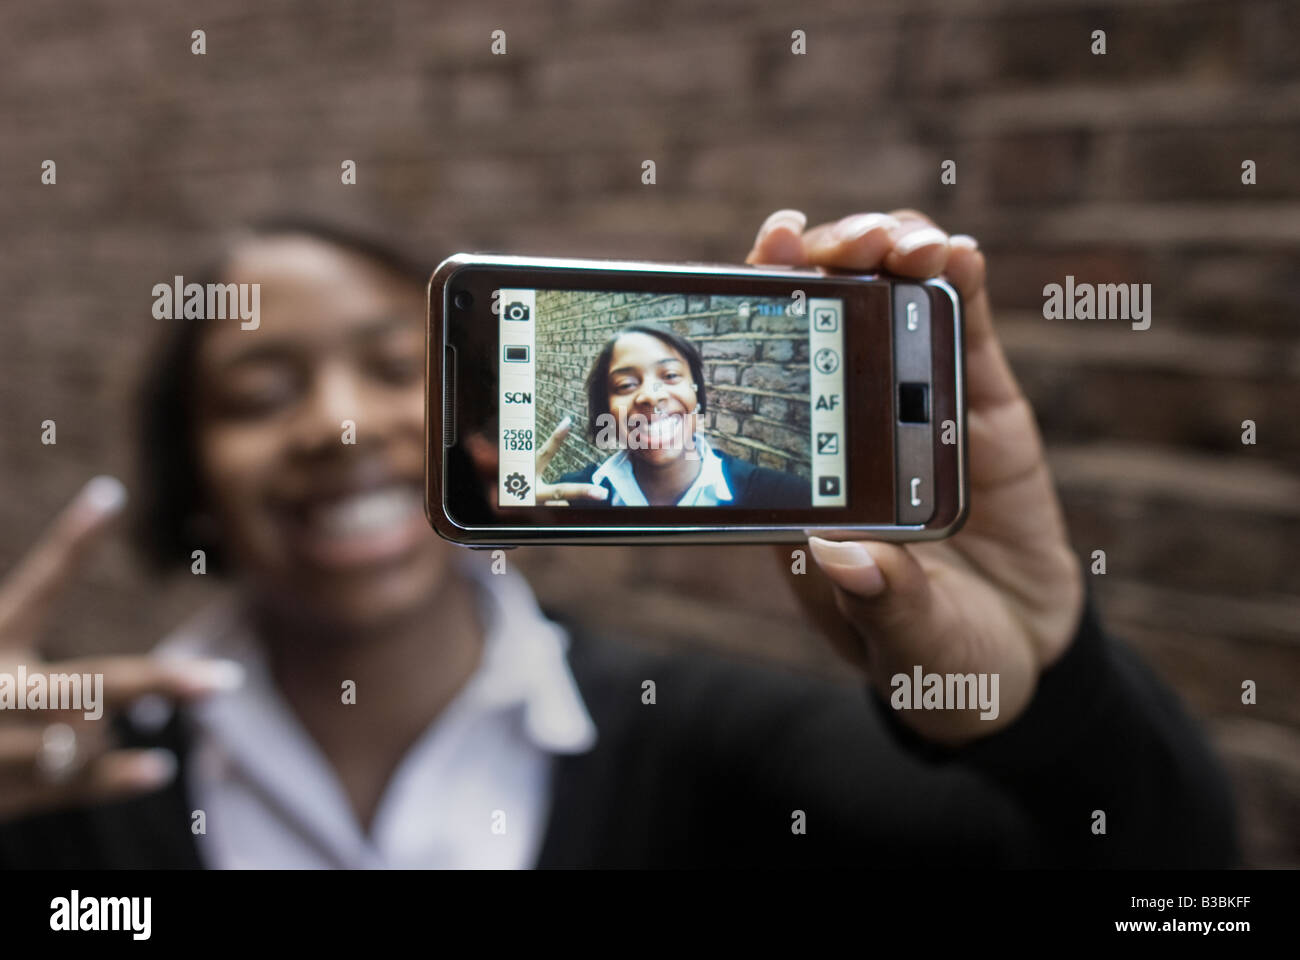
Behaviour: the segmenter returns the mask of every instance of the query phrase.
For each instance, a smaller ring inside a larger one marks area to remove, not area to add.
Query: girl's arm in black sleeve
[[[945,748],[922,740],[900,721],[891,707],[872,690],[870,696],[896,738],[913,754],[941,764],[954,764],[979,773],[1015,800],[1031,822],[1037,860],[1044,866],[1220,868],[1236,865],[1238,854],[1234,805],[1226,777],[1203,735],[1174,695],[1130,648],[1105,634],[1089,587],[1076,637],[1063,658],[1043,673],[1031,703],[1013,725],[961,748]],[[1095,811],[1104,813],[1105,833],[1094,833]]]

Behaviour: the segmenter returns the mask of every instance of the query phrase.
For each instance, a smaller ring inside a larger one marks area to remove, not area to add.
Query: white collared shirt
[[[702,462],[699,474],[677,502],[675,506],[714,506],[730,502],[733,498],[722,468],[722,461],[701,432],[694,435],[695,449]],[[603,462],[594,473],[590,482],[597,484],[608,478],[613,488],[610,506],[649,506],[648,502],[635,478],[629,452],[621,450]]]
[[[462,689],[407,752],[385,788],[368,836],[362,832],[335,772],[273,683],[264,654],[233,605],[208,614],[164,640],[155,653],[165,657],[216,656],[239,660],[248,672],[243,688],[190,705],[197,737],[188,771],[189,794],[206,816],[206,834],[195,837],[203,863],[212,868],[525,868],[536,865],[548,824],[553,755],[589,751],[597,735],[567,663],[568,634],[541,615],[528,584],[518,574],[491,575],[479,556],[460,559],[478,586],[486,629],[481,664]],[[167,722],[156,703],[142,706],[136,721]]]

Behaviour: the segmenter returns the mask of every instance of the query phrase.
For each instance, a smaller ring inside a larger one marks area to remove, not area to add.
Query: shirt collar
[[[526,734],[539,748],[555,753],[582,753],[594,746],[597,733],[568,664],[569,635],[559,626],[544,617],[526,580],[515,572],[493,573],[489,556],[456,550],[453,560],[475,590],[485,629],[484,643],[479,666],[446,709],[488,711],[522,708]],[[272,679],[265,654],[249,629],[242,603],[231,601],[209,609],[165,639],[155,648],[154,655],[165,658],[221,657],[241,662],[247,672],[244,686],[229,694],[219,694],[191,705],[189,711],[200,728],[226,742],[233,754],[258,750],[261,725],[274,719],[277,726],[299,726]],[[165,701],[149,698],[136,702],[129,714],[140,727],[159,729],[172,715]]]
[[[477,589],[485,625],[485,642],[480,666],[460,695],[481,704],[485,709],[500,709],[523,705],[526,731],[538,746],[556,753],[579,753],[592,748],[597,734],[567,660],[570,638],[563,628],[544,617],[525,578],[513,572],[492,573],[495,562],[486,554],[458,550],[457,563]]]
[[[708,442],[703,433],[695,433],[695,448],[702,461],[700,473],[679,499],[677,505],[684,506],[711,505],[730,502],[733,498],[723,470],[721,458]],[[592,483],[599,484],[608,479],[615,492],[610,505],[648,506],[648,502],[636,481],[628,450],[621,450],[602,463],[592,476]]]

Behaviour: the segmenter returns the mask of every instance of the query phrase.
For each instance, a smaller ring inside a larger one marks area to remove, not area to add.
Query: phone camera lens
[[[456,308],[462,310],[468,310],[473,304],[473,297],[468,291],[459,291],[454,295],[453,302]]]

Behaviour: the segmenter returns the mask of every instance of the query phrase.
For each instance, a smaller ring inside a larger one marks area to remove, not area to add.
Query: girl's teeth
[[[681,422],[680,416],[675,415],[664,420],[651,423],[648,428],[648,437],[652,446],[659,446],[672,445],[675,441],[680,432]]]
[[[326,506],[316,508],[309,515],[309,523],[324,533],[341,536],[370,533],[407,522],[411,512],[420,510],[419,499],[411,488],[404,486],[381,489],[352,495]]]

